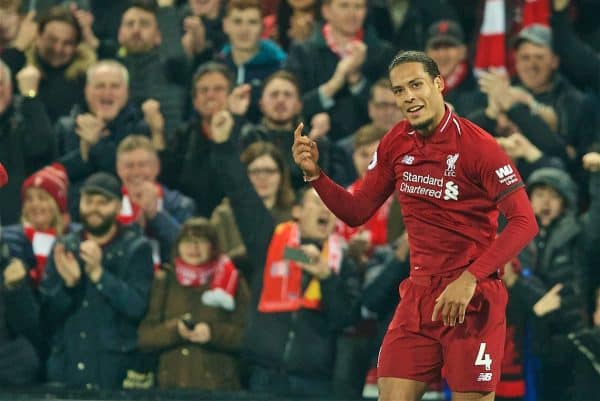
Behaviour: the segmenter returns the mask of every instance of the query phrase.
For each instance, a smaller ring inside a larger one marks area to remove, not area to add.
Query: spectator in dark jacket
[[[88,67],[95,62],[96,57],[92,49],[82,39],[81,27],[71,11],[63,7],[54,7],[39,17],[37,36],[31,34],[31,30],[36,28],[31,19],[27,20],[28,24],[23,25],[15,42],[15,47],[4,50],[1,57],[15,74],[27,65],[32,65],[39,69],[42,76],[39,87],[38,95],[42,103],[46,106],[49,117],[53,123],[61,116],[68,114],[73,104],[80,102],[83,96],[83,89],[85,81],[85,73]]]
[[[285,71],[278,71],[267,78],[264,83],[259,103],[262,114],[262,120],[257,124],[248,124],[243,127],[241,134],[242,146],[246,147],[255,141],[265,141],[273,143],[281,152],[291,173],[293,188],[298,189],[304,185],[303,174],[293,160],[291,149],[293,142],[293,131],[300,120],[303,107],[298,80],[292,73]],[[323,114],[328,123],[329,119],[325,112],[313,117],[313,123],[307,134],[319,144],[320,158],[323,162],[324,169],[337,178],[337,182],[349,183],[351,166],[349,160],[345,159],[343,154],[327,137],[329,127],[327,123],[324,128],[318,120]]]
[[[194,201],[177,191],[168,189],[157,181],[160,170],[160,165],[157,152],[148,138],[140,135],[131,135],[121,141],[116,152],[116,167],[117,173],[122,183],[122,208],[118,218],[119,222],[123,224],[138,224],[150,240],[153,250],[153,259],[155,270],[160,268],[160,265],[170,259],[173,244],[180,230],[181,224],[195,213],[195,206]]]
[[[508,117],[531,142],[545,154],[562,158],[568,166],[569,170],[575,173],[581,168],[580,158],[589,151],[594,138],[594,119],[590,120],[590,115],[595,115],[589,109],[590,104],[586,100],[583,95],[558,73],[559,59],[552,51],[551,31],[543,25],[533,25],[520,32],[513,43],[515,50],[515,63],[517,74],[517,81],[511,87],[506,77],[499,74],[485,73],[480,80],[480,86],[488,96],[487,108],[471,116],[473,120],[492,133],[499,118]]]
[[[551,347],[551,343],[545,340],[547,333],[558,336],[567,334],[582,328],[585,321],[587,270],[585,254],[586,236],[600,223],[587,216],[578,221],[575,213],[577,190],[575,184],[566,172],[553,168],[543,168],[534,172],[527,181],[531,204],[541,229],[532,242],[519,256],[523,272],[519,275],[507,268],[504,280],[508,287],[510,296],[515,298],[515,302],[531,316],[538,327],[534,332],[533,346],[535,350],[542,360],[542,383],[539,388],[542,400],[569,399],[571,381],[572,377],[563,373],[571,370],[572,358]],[[550,296],[560,296],[560,308],[553,310],[549,306],[547,293],[550,289]],[[590,207],[596,214],[599,206],[597,202],[598,188],[592,187],[594,203]],[[593,182],[596,187],[598,177],[594,177]]]
[[[481,93],[471,67],[467,59],[468,51],[463,31],[458,23],[450,20],[441,20],[431,25],[428,30],[425,51],[437,64],[444,81],[444,91],[445,101],[453,106],[454,110],[461,116],[465,116],[485,105],[486,101],[485,95]]]
[[[0,240],[0,269],[3,273],[0,277],[0,385],[5,386],[25,385],[40,381],[43,356],[39,349],[43,339],[39,319],[39,307],[33,293],[27,273],[27,269],[19,259],[11,258],[7,244]]]
[[[231,73],[224,65],[214,62],[210,62],[202,65],[195,74],[193,79],[192,94],[195,113],[186,124],[181,127],[169,138],[166,148],[160,153],[162,169],[160,181],[171,188],[177,189],[189,196],[196,202],[197,212],[200,216],[209,217],[213,210],[219,203],[224,195],[220,187],[222,167],[215,169],[211,167],[209,159],[214,147],[212,140],[212,129],[213,117],[217,112],[227,109],[240,109],[238,104],[243,103],[240,114],[244,114],[249,104],[249,94],[242,90],[243,96],[237,96],[235,92],[230,95],[233,86]]]
[[[341,328],[351,323],[358,312],[359,284],[355,265],[344,254],[339,237],[333,234],[336,218],[325,206],[313,189],[309,189],[301,194],[296,216],[297,220],[275,225],[271,216],[249,181],[236,155],[234,142],[230,140],[233,124],[232,119],[223,119],[223,124],[213,130],[213,138],[217,145],[212,156],[213,162],[222,168],[222,178],[246,247],[254,251],[248,254],[253,270],[251,284],[255,303],[248,323],[245,344],[245,354],[251,364],[249,383],[250,389],[255,391],[313,396],[330,394],[336,339]]]
[[[48,259],[45,278],[40,287],[42,298],[42,313],[53,332],[51,351],[47,366],[48,380],[76,387],[120,389],[127,370],[135,368],[138,361],[137,328],[145,313],[153,277],[151,248],[147,240],[134,228],[118,225],[116,218],[121,208],[121,188],[117,179],[108,173],[100,172],[89,177],[82,187],[80,210],[83,229],[72,232],[58,241]]]
[[[225,1],[221,0],[188,0],[185,5],[180,6],[179,13],[182,19],[182,25],[184,33],[181,39],[182,46],[188,58],[192,59],[192,64],[195,68],[207,61],[212,60],[217,53],[221,50],[227,41],[227,37],[223,31],[222,27],[222,23],[225,7]]]
[[[330,139],[338,140],[356,131],[359,127],[368,122],[366,100],[370,84],[387,73],[387,66],[393,55],[393,50],[390,44],[379,39],[373,29],[363,25],[367,9],[366,0],[355,0],[352,7],[344,8],[345,4],[343,0],[324,0],[321,12],[326,23],[322,26],[317,27],[309,40],[292,46],[288,58],[286,67],[298,77],[303,94],[304,114],[308,119],[318,113],[326,111],[330,114],[332,126]]]
[[[127,70],[119,62],[104,60],[89,68],[85,92],[86,106],[75,105],[70,116],[61,119],[56,126],[56,133],[59,144],[59,161],[65,166],[71,182],[69,197],[69,209],[72,216],[78,216],[79,186],[88,176],[97,171],[115,172],[116,147],[124,137],[133,133],[144,134],[151,130],[154,141],[162,141],[164,137],[162,125],[157,126],[149,115],[144,116],[152,123],[146,124],[137,108],[129,102],[128,87],[129,78]]]
[[[223,21],[223,29],[228,38],[228,42],[218,55],[216,60],[225,63],[235,77],[235,85],[248,84],[252,87],[252,100],[247,117],[254,121],[258,120],[259,116],[257,105],[260,88],[263,80],[283,66],[286,56],[276,43],[270,40],[261,39],[262,25],[262,9],[260,0],[231,0],[227,3],[225,17]]]
[[[40,73],[38,69],[32,66],[26,67],[18,74],[18,87],[19,95],[13,95],[13,89],[10,70],[0,59],[0,162],[4,165],[10,176],[8,183],[0,191],[0,217],[3,225],[16,223],[20,212],[20,188],[25,178],[38,169],[52,161],[55,156],[54,152],[55,144],[52,132],[52,128],[44,106],[35,93],[40,79]]]
[[[589,88],[593,89],[596,93],[600,93],[600,57],[597,52],[580,39],[574,31],[568,19],[568,12],[569,0],[553,0],[554,12],[550,20],[553,33],[553,49],[561,59],[561,69],[570,80],[582,89]]]

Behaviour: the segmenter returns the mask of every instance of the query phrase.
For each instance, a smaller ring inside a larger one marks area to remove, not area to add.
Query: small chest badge
[[[444,171],[444,176],[449,177],[456,177],[456,163],[459,157],[459,153],[448,155],[447,156],[446,162],[447,166],[445,172]]]

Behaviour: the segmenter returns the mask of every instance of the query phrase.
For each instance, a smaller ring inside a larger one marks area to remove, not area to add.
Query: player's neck
[[[445,114],[445,107],[443,112],[437,114],[432,118],[430,122],[423,127],[414,127],[420,136],[426,138],[430,137],[434,134],[441,123],[443,118]]]

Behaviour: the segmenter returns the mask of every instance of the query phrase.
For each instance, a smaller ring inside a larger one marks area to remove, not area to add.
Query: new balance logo
[[[492,373],[480,373],[477,379],[478,382],[487,382],[491,381],[492,377]]]
[[[446,188],[444,194],[444,200],[453,200],[457,201],[458,200],[459,192],[458,185],[456,184],[452,181],[448,181],[446,184]]]
[[[495,172],[499,179],[502,179],[514,173],[514,172],[512,168],[510,165],[505,165],[495,171]]]
[[[400,162],[406,165],[411,165],[413,164],[415,159],[414,156],[407,155],[406,154]]]
[[[372,159],[367,168],[369,170],[371,170],[375,168],[377,164],[377,153],[376,151],[373,155]]]

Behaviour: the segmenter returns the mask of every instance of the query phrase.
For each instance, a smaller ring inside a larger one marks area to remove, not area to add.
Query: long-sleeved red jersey
[[[353,226],[364,223],[396,189],[410,243],[411,275],[435,275],[466,268],[479,279],[493,274],[520,251],[537,234],[537,225],[521,179],[514,165],[492,136],[471,122],[454,114],[448,108],[435,132],[427,138],[421,136],[404,120],[391,129],[382,140],[373,158],[360,190],[351,194],[333,182],[323,173],[312,184],[328,207],[342,220]],[[509,222],[500,236],[496,239],[498,214],[500,210]]]

